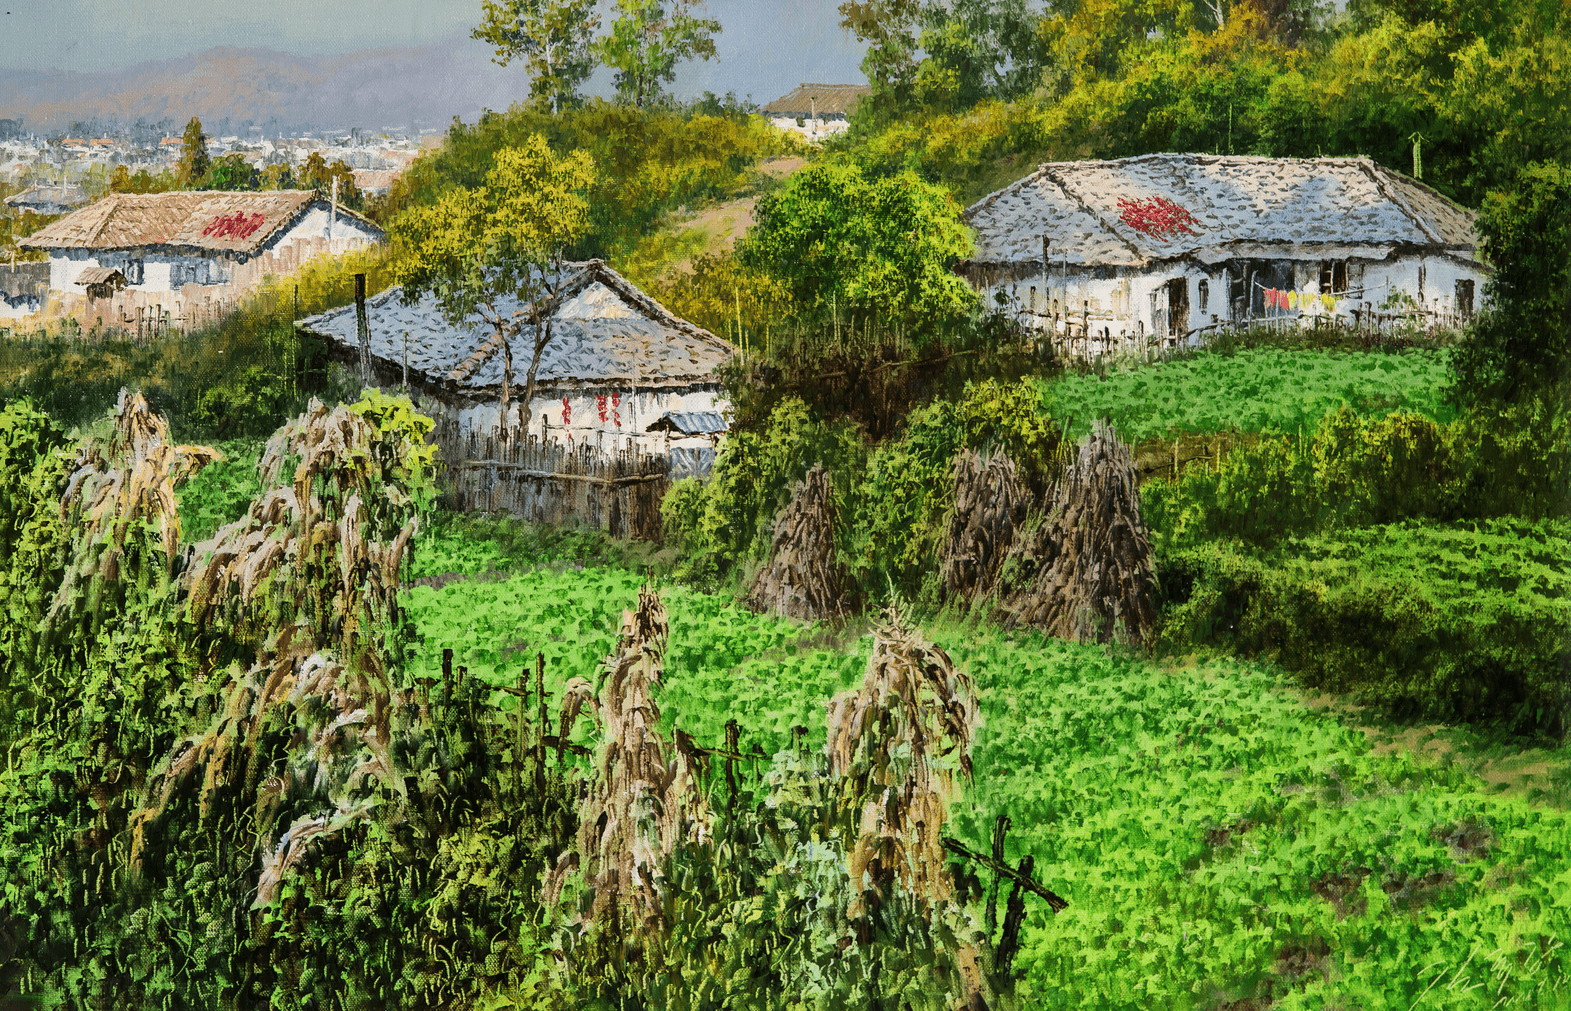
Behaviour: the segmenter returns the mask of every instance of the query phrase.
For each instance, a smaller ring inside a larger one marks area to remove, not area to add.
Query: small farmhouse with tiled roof
[[[832,85],[803,83],[787,94],[763,107],[762,112],[769,117],[776,127],[798,133],[810,139],[815,139],[845,130],[849,124],[849,117],[859,102],[870,93],[870,86],[846,84]]]
[[[42,215],[54,215],[66,213],[82,205],[88,199],[82,187],[62,184],[33,186],[6,198],[4,203],[17,212],[30,212]]]
[[[369,220],[319,197],[312,191],[226,192],[182,191],[153,194],[110,194],[22,240],[21,247],[47,250],[51,260],[50,287],[60,292],[80,292],[87,284],[139,292],[176,292],[191,286],[216,286],[231,283],[236,267],[265,254],[275,254],[292,245],[306,244],[326,252],[341,252],[385,239],[382,229]]]
[[[590,445],[608,452],[636,449],[652,453],[670,448],[713,451],[716,436],[726,429],[720,372],[735,350],[726,340],[676,316],[599,259],[566,266],[558,293],[541,307],[553,317],[551,340],[543,352],[530,411],[532,436],[577,446]],[[365,300],[370,358],[378,385],[407,387],[425,412],[452,418],[477,431],[490,432],[497,427],[503,374],[502,342],[479,316],[452,325],[429,294],[410,306],[402,303],[402,289],[396,286]],[[298,321],[297,329],[327,341],[347,363],[359,354],[358,309],[352,305]],[[504,300],[496,308],[521,322],[521,332],[513,338],[513,405],[521,399],[534,337],[526,305]]]
[[[1114,160],[1053,163],[968,207],[962,218],[975,232],[975,255],[955,268],[984,296],[985,304],[1004,306],[1030,328],[1102,342],[1099,350],[1152,340],[1177,343],[1209,326],[1265,320],[1310,325],[1318,318],[1337,317],[1347,322],[1394,304],[1458,320],[1472,315],[1489,269],[1478,258],[1473,214],[1423,184],[1363,158],[1280,159],[1190,154],[1158,154]]]

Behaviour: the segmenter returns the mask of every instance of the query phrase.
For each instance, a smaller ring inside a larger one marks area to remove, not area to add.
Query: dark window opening
[[[1455,311],[1460,314],[1472,314],[1474,310],[1474,279],[1458,279],[1455,283]]]
[[[1348,289],[1346,260],[1341,261],[1323,261],[1321,267],[1319,284],[1321,293],[1343,295]]]
[[[1209,285],[1207,279],[1203,279],[1198,282],[1198,296],[1199,310],[1203,312],[1208,310]]]

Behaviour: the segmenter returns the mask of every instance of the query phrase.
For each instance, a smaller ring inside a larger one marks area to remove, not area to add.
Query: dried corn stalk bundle
[[[407,801],[404,770],[394,768],[394,739],[410,755],[420,750],[410,739],[430,731],[414,694],[393,688],[382,646],[363,633],[394,605],[399,563],[416,523],[411,518],[387,544],[369,534],[367,499],[382,494],[371,446],[375,433],[366,420],[343,406],[330,412],[314,399],[308,411],[270,440],[261,470],[273,483],[292,478],[292,486],[271,488],[255,499],[248,514],[194,549],[201,562],[186,573],[188,618],[199,626],[250,609],[267,636],[259,645],[256,662],[221,688],[225,703],[206,731],[182,740],[148,778],[140,811],[132,819],[132,866],[138,868],[147,841],[178,788],[202,771],[198,815],[205,820],[218,789],[243,783],[255,791],[253,819],[262,856],[256,904],[270,903],[286,873],[304,860],[311,846],[337,834],[349,825],[372,817],[389,828],[407,820]],[[259,751],[271,711],[282,707],[296,731],[282,770],[271,769]],[[274,839],[279,811],[316,808],[298,816]],[[285,475],[284,459],[300,458],[293,475]]]
[[[1132,454],[1107,424],[1100,422],[1079,447],[1077,457],[1048,494],[1043,516],[1018,535],[1002,570],[999,618],[1007,625],[1037,627],[1054,636],[1084,642],[1106,642],[1120,635],[1136,645],[1144,641],[1155,621],[1155,591],[1148,534],[1140,514]]]
[[[663,864],[683,841],[705,842],[711,815],[696,778],[696,755],[667,743],[657,731],[660,713],[650,691],[660,680],[669,631],[666,613],[655,591],[643,587],[636,612],[625,610],[617,654],[606,659],[599,697],[584,699],[586,684],[570,683],[563,704],[563,727],[587,700],[604,728],[604,742],[597,756],[595,781],[581,808],[577,853],[564,854],[545,889],[547,906],[557,903],[567,872],[582,864],[592,892],[589,919],[607,926],[607,935],[622,943],[659,935],[665,925],[661,886]]]
[[[837,513],[829,474],[820,466],[814,466],[795,490],[791,501],[775,520],[770,562],[756,577],[747,599],[748,608],[760,613],[809,620],[837,614],[843,605],[841,570],[835,558]]]
[[[277,650],[223,687],[224,705],[205,732],[185,737],[150,774],[140,809],[130,819],[132,872],[140,871],[143,853],[177,789],[202,773],[197,795],[199,820],[207,820],[218,790],[243,783],[257,789],[250,806],[262,856],[255,906],[273,901],[285,873],[306,858],[309,842],[334,835],[353,822],[373,817],[389,828],[405,820],[404,812],[382,803],[388,794],[407,799],[403,771],[395,769],[391,742],[414,729],[414,700],[390,688],[371,657],[362,655],[353,672],[330,653],[313,651],[310,634],[298,627],[280,633]],[[281,706],[304,721],[297,730],[300,740],[280,769],[269,767],[267,755],[260,754],[261,729],[272,709]],[[273,842],[280,811],[326,797],[328,810],[297,816]]]
[[[972,681],[941,648],[924,640],[902,612],[891,608],[884,625],[876,631],[874,649],[860,689],[839,694],[829,704],[827,749],[832,774],[839,780],[845,802],[857,807],[856,841],[849,847],[851,879],[858,895],[847,914],[854,920],[866,917],[871,907],[885,901],[895,880],[931,907],[952,896],[940,834],[955,787],[955,772],[969,780],[971,772],[970,748],[978,717]]]
[[[223,458],[218,451],[206,446],[172,445],[166,421],[152,411],[143,395],[122,389],[117,402],[115,427],[106,447],[90,442],[81,447],[61,501],[62,519],[77,530],[75,554],[51,608],[50,621],[70,611],[82,585],[95,579],[116,581],[132,534],[146,523],[156,528],[163,549],[165,569],[173,563],[180,542],[180,523],[174,489],[211,461]]]
[[[395,486],[376,483],[380,470],[370,446],[377,433],[364,418],[342,405],[329,413],[314,397],[307,412],[272,436],[259,466],[266,485],[283,480],[286,459],[300,457],[289,487],[275,487],[258,497],[245,517],[218,530],[212,538],[194,548],[201,563],[189,572],[190,610],[194,621],[210,621],[228,601],[250,605],[272,589],[270,604],[292,616],[303,612],[322,641],[334,633],[343,638],[363,624],[362,603],[381,609],[391,606],[403,555],[418,523],[411,517],[386,544],[374,536],[375,529],[387,525],[372,522],[372,503],[386,499],[409,501]]]
[[[954,459],[955,503],[940,550],[940,578],[947,598],[971,601],[989,592],[999,567],[1031,505],[1031,496],[1019,479],[1014,462],[1001,450],[985,460],[971,450],[964,450]]]

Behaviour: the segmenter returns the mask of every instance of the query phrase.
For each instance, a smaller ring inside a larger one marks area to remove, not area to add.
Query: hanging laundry
[[[1336,300],[1331,294],[1327,293],[1321,296],[1322,307],[1326,313],[1334,314],[1336,310]]]
[[[1264,291],[1264,303],[1267,310],[1274,310],[1276,306],[1276,300],[1277,290],[1274,288],[1266,288]]]
[[[1296,290],[1290,289],[1287,294],[1288,296],[1288,303],[1287,308],[1295,311],[1298,307],[1298,294]]]

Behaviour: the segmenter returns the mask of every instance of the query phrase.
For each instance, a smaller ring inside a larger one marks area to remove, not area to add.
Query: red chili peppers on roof
[[[206,237],[244,239],[250,237],[262,227],[266,220],[265,215],[258,213],[235,212],[230,214],[221,215],[210,222],[204,229],[202,234]]]
[[[1166,242],[1169,235],[1179,234],[1197,235],[1198,220],[1183,207],[1161,196],[1155,196],[1145,200],[1118,198],[1118,205],[1123,222],[1140,233]]]

